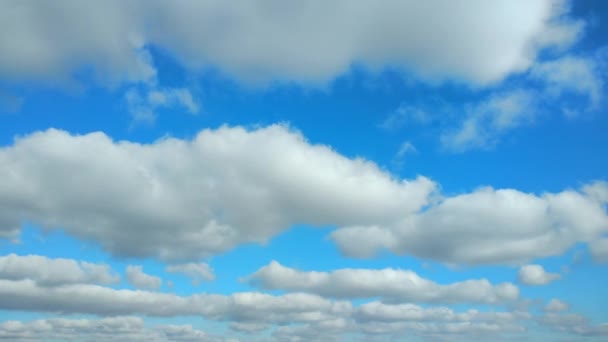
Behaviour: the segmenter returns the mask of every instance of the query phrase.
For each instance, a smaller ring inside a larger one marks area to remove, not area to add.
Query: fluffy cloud
[[[389,269],[372,270],[366,269],[342,269],[329,272],[305,272],[283,266],[274,260],[268,265],[261,268],[250,277],[250,283],[269,290],[303,291],[334,298],[372,298],[379,297],[386,301],[393,302],[453,303],[498,303],[517,299],[519,291],[515,285],[508,283],[493,285],[486,279],[470,280],[445,285],[441,285],[421,277],[411,270]]]
[[[283,126],[271,126],[251,131],[240,128],[223,128],[202,131],[191,141],[167,138],[148,145],[126,142],[115,142],[102,133],[73,136],[65,132],[52,129],[20,138],[12,146],[0,148],[0,165],[11,165],[0,169],[0,233],[6,237],[15,236],[24,220],[41,225],[47,229],[60,228],[77,237],[97,241],[107,250],[119,256],[138,257],[158,257],[164,259],[196,259],[227,250],[243,242],[263,242],[294,224],[305,222],[312,225],[344,225],[388,223],[409,213],[414,213],[427,204],[436,185],[424,176],[410,181],[396,179],[367,160],[346,158],[325,146],[309,144],[301,135]]]
[[[230,341],[225,339],[211,336],[202,331],[193,328],[189,325],[171,325],[157,326],[152,329],[146,328],[143,319],[136,317],[111,317],[98,319],[66,319],[62,318],[42,319],[28,322],[12,321],[7,321],[0,323],[0,340],[15,341],[15,342],[26,341],[58,340],[67,341],[106,341],[110,340],[131,341],[188,341],[211,342]]]
[[[0,4],[0,43],[0,77],[17,80],[67,78],[79,70],[93,68],[97,77],[105,81],[125,80],[130,81],[146,80],[153,77],[155,70],[145,48],[151,45],[168,51],[186,66],[192,68],[215,66],[242,80],[253,82],[277,79],[311,82],[323,82],[345,71],[355,62],[374,68],[393,66],[411,71],[428,79],[463,79],[478,84],[497,81],[512,73],[524,70],[532,64],[538,51],[548,48],[562,48],[577,40],[584,24],[568,18],[568,2],[564,0],[502,0],[490,3],[482,0],[468,0],[456,3],[445,0],[433,0],[422,3],[390,0],[356,2],[340,0],[329,3],[317,0],[289,2],[266,0],[260,3],[236,4],[218,0],[166,2],[157,0],[128,2],[113,0],[88,5],[74,0],[62,0],[42,4],[38,1],[2,0]]]
[[[162,280],[158,277],[147,274],[143,271],[143,267],[139,265],[129,265],[126,269],[126,277],[128,282],[134,286],[138,288],[149,289],[158,289],[162,284]]]
[[[49,258],[44,256],[32,255],[21,256],[14,254],[10,254],[5,256],[0,256],[0,279],[9,280],[31,280],[42,286],[58,286],[68,284],[110,284],[119,282],[121,278],[117,275],[112,273],[109,266],[105,264],[98,264],[62,258]]]
[[[167,272],[177,273],[181,273],[191,278],[194,284],[200,281],[210,281],[215,279],[215,275],[212,268],[208,264],[204,263],[186,263],[182,264],[170,265],[165,268]]]
[[[521,267],[518,273],[518,280],[522,283],[526,285],[545,285],[551,282],[560,278],[560,274],[547,272],[545,270],[541,265],[534,264]]]
[[[558,193],[530,194],[511,189],[482,188],[470,193],[446,198],[428,209],[387,226],[378,225],[345,227],[332,233],[332,238],[346,255],[360,257],[371,256],[376,250],[385,248],[397,253],[432,259],[448,263],[477,264],[521,264],[532,259],[561,254],[578,242],[590,242],[608,230],[608,217],[605,206],[607,198],[595,195],[607,187],[606,183],[596,182],[583,187],[582,191],[566,190]]]

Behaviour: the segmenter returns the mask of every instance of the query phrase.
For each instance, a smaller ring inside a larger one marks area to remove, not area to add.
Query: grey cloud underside
[[[149,144],[113,141],[101,132],[79,136],[52,129],[16,139],[14,144],[0,149],[0,182],[0,235],[15,238],[23,221],[35,223],[47,229],[61,229],[76,237],[96,242],[116,256],[159,258],[165,260],[195,260],[229,250],[242,243],[264,242],[295,224],[342,227],[330,236],[347,256],[370,257],[378,248],[454,264],[515,264],[562,253],[576,243],[594,241],[608,230],[608,218],[605,206],[608,199],[608,184],[601,182],[590,183],[580,189],[537,195],[510,189],[481,188],[470,193],[442,198],[437,193],[437,184],[422,176],[409,180],[397,179],[368,160],[347,158],[326,146],[309,144],[301,134],[279,125],[251,130],[227,127],[201,131],[192,141],[168,138]],[[601,255],[602,245],[594,243],[595,253]]]
[[[519,293],[518,287],[510,283],[505,283],[493,285],[486,279],[470,280],[443,285],[421,277],[413,271],[396,269],[341,269],[330,272],[302,271],[283,266],[274,260],[268,265],[261,268],[249,277],[250,284],[269,290],[299,291],[312,293],[326,297],[355,299],[356,298],[380,298],[386,302],[442,303],[446,304],[463,303],[473,303],[492,304],[501,303],[517,300]]]
[[[524,70],[530,66],[539,51],[549,48],[562,48],[576,41],[584,26],[582,22],[568,18],[568,2],[563,0],[501,0],[490,3],[482,0],[451,1],[435,0],[422,2],[393,0],[359,1],[338,0],[330,2],[315,0],[289,1],[265,0],[252,3],[239,4],[218,0],[196,1],[178,1],[142,0],[130,1],[110,0],[92,4],[74,0],[47,1],[1,0],[0,8],[0,77],[16,80],[32,79],[45,81],[70,77],[74,72],[91,67],[99,80],[106,83],[149,80],[155,76],[155,69],[146,48],[153,46],[169,52],[188,68],[216,67],[237,78],[249,82],[264,82],[275,79],[317,83],[329,80],[349,69],[354,64],[361,64],[374,69],[390,66],[404,69],[431,80],[458,79],[480,84],[495,82],[512,73]]]

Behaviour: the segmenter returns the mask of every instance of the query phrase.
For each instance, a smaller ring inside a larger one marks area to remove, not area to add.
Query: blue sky
[[[605,95],[608,65],[608,6],[602,1],[530,0],[396,1],[262,1],[240,4],[218,1],[61,1],[49,2],[0,0],[0,341],[334,341],[603,340],[608,336],[607,262],[608,258],[608,102]]]

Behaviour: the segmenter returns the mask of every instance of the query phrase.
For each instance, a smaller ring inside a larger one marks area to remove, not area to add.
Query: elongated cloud
[[[446,198],[436,205],[418,214],[405,217],[391,225],[357,226],[340,229],[332,233],[332,238],[346,255],[361,257],[370,256],[379,249],[388,249],[400,254],[407,254],[452,263],[477,264],[521,264],[535,258],[559,255],[579,242],[587,243],[594,241],[608,230],[608,217],[605,206],[608,184],[604,182],[595,182],[582,187],[580,191],[573,190],[537,195],[510,189],[481,188],[471,193]]]
[[[70,259],[60,258],[51,258],[43,256],[33,255],[28,255],[22,256],[14,254],[5,255],[0,257],[0,279],[11,280],[33,280],[38,284],[44,286],[57,286],[69,284],[112,284],[120,281],[120,277],[111,271],[109,265],[92,263]]]
[[[13,146],[0,149],[0,164],[9,166],[0,169],[0,234],[8,237],[17,233],[24,219],[49,229],[60,228],[75,236],[96,241],[115,255],[135,257],[156,257],[164,259],[195,259],[225,251],[243,242],[262,242],[287,229],[293,224],[305,222],[313,225],[339,225],[387,223],[403,215],[415,212],[428,203],[430,194],[435,190],[435,183],[423,177],[408,181],[396,179],[367,160],[347,158],[325,146],[309,144],[301,135],[283,126],[272,126],[252,131],[228,127],[200,132],[194,140],[166,139],[147,145],[127,142],[115,142],[102,133],[75,136],[53,129],[18,139]]]
[[[515,285],[508,283],[493,285],[486,279],[470,280],[443,285],[421,277],[411,270],[389,269],[372,270],[368,269],[342,269],[329,272],[318,272],[314,271],[306,272],[286,267],[274,261],[268,265],[261,268],[250,277],[250,283],[265,289],[309,292],[323,296],[338,298],[381,298],[386,301],[395,302],[440,303],[498,303],[517,299],[519,291]]]
[[[92,66],[96,77],[104,82],[131,81],[147,81],[155,76],[155,68],[146,48],[151,46],[167,50],[188,68],[216,67],[245,82],[257,82],[275,79],[305,82],[324,82],[346,71],[355,62],[372,68],[397,67],[429,79],[457,79],[483,84],[500,80],[512,73],[524,70],[532,64],[538,52],[546,48],[562,48],[576,41],[582,30],[583,23],[568,18],[568,0],[502,0],[498,1],[468,0],[463,1],[435,0],[422,2],[386,0],[338,1],[302,0],[288,2],[269,0],[254,3],[236,4],[219,0],[195,1],[179,1],[139,0],[126,2],[115,0],[84,4],[74,0],[62,0],[43,3],[33,0],[2,0],[0,4],[0,44],[0,78],[19,80],[28,79],[43,80],[68,78],[75,72]]]

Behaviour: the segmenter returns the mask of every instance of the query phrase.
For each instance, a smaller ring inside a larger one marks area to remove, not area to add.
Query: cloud
[[[546,272],[542,266],[535,264],[531,265],[526,265],[520,268],[518,275],[518,279],[522,284],[529,285],[545,285],[562,277],[557,273],[552,273]]]
[[[388,115],[378,126],[382,129],[389,131],[397,130],[408,124],[428,124],[432,119],[432,115],[427,110],[420,107],[406,104],[401,104],[398,108]]]
[[[120,277],[112,273],[109,266],[105,264],[98,264],[62,258],[49,258],[45,256],[31,255],[22,256],[11,253],[5,256],[0,256],[0,279],[9,280],[31,280],[42,286],[59,286],[69,284],[112,284],[120,281]]]
[[[526,193],[511,189],[494,189],[487,187],[468,193],[445,198],[421,212],[403,217],[400,221],[387,225],[355,226],[341,228],[332,233],[331,237],[345,255],[356,257],[371,257],[377,250],[388,249],[399,254],[435,260],[450,264],[521,264],[537,258],[559,255],[577,243],[592,242],[608,230],[608,217],[605,207],[606,202],[588,189],[605,189],[606,183],[594,182],[583,187],[583,191],[567,190],[561,192],[538,195]]]
[[[581,315],[568,313],[569,314],[564,314],[548,313],[548,314],[538,317],[538,322],[542,325],[552,328],[552,329],[563,333],[567,333],[582,336],[608,336],[608,323],[605,323],[597,325],[592,325],[590,321],[585,317]]]
[[[440,138],[442,144],[448,151],[461,152],[473,149],[487,149],[495,146],[504,133],[515,128],[532,122],[539,111],[536,94],[532,91],[526,90],[515,90],[495,94],[480,102],[469,104],[464,111],[464,119],[455,130],[450,130],[442,134]]]
[[[591,57],[570,56],[566,56],[558,59],[544,62],[539,62],[532,67],[530,73],[531,77],[544,83],[546,88],[545,91],[548,96],[553,99],[558,98],[564,93],[574,93],[588,98],[589,104],[587,110],[595,110],[599,108],[603,98],[603,90],[604,86],[600,71],[595,59]],[[564,110],[574,110],[571,108],[565,107]]]
[[[319,272],[315,271],[305,272],[283,266],[273,260],[270,264],[261,268],[249,277],[250,284],[269,290],[279,290],[303,292],[307,292],[327,297],[356,299],[363,298],[381,298],[385,301],[394,302],[439,303],[481,303],[490,304],[516,300],[519,294],[518,288],[510,283],[505,283],[493,285],[486,279],[469,280],[443,285],[421,277],[411,270],[392,269],[388,268],[376,270],[366,269],[342,269],[329,272]]]
[[[570,306],[566,303],[560,300],[553,298],[555,299],[551,299],[549,303],[545,306],[544,311],[549,312],[559,312],[568,310]]]
[[[446,0],[435,0],[422,3],[387,0],[353,2],[341,0],[330,3],[322,1],[301,1],[286,3],[279,1],[267,0],[260,4],[234,4],[218,0],[201,2],[193,1],[166,2],[157,0],[128,2],[113,0],[92,4],[84,4],[74,0],[65,0],[49,2],[3,0],[0,4],[0,32],[5,32],[0,38],[0,77],[12,80],[50,80],[69,77],[83,69],[93,69],[95,77],[105,82],[145,81],[153,77],[155,70],[147,50],[150,46],[166,50],[184,65],[192,70],[212,66],[246,82],[262,82],[275,79],[302,82],[324,82],[346,71],[354,62],[372,68],[397,67],[431,80],[455,79],[480,84],[496,82],[513,73],[524,71],[533,63],[538,52],[549,48],[563,49],[577,40],[585,23],[568,18],[569,8],[566,0],[501,0],[490,4],[486,1],[472,0],[456,3]]]
[[[42,287],[30,280],[12,281],[0,280],[0,309],[11,310],[75,314],[90,314],[103,316],[136,315],[163,317],[188,316],[201,316],[209,319],[225,321],[277,324],[292,322],[304,323],[318,321],[338,316],[350,315],[352,311],[352,303],[344,301],[332,301],[313,295],[301,293],[292,293],[280,296],[251,292],[235,293],[228,296],[215,294],[198,294],[187,296],[139,290],[118,290],[95,285],[67,285],[59,287]]]
[[[184,88],[159,88],[153,87],[147,90],[147,94],[143,94],[136,88],[132,88],[126,91],[124,95],[128,110],[130,114],[135,122],[144,122],[151,123],[156,119],[157,111],[162,108],[181,107],[187,110],[189,113],[194,114],[199,111],[199,106],[188,89]]]
[[[170,265],[165,268],[167,272],[176,273],[181,273],[191,278],[193,283],[197,284],[201,281],[210,281],[215,279],[215,275],[212,268],[208,264],[204,263],[186,263],[182,264]]]
[[[149,144],[113,141],[102,132],[79,136],[52,129],[17,139],[12,146],[0,148],[0,164],[12,166],[0,170],[0,235],[7,237],[16,236],[24,219],[47,229],[61,229],[74,236],[98,242],[108,251],[117,256],[136,257],[154,257],[166,260],[194,260],[225,251],[245,242],[263,242],[296,224],[304,222],[318,226],[386,223],[418,210],[427,204],[436,184],[423,176],[410,181],[396,179],[373,163],[362,159],[349,159],[322,145],[312,145],[301,135],[284,126],[276,125],[249,131],[239,127],[201,131],[192,141],[168,138]]]
[[[597,239],[593,241],[589,244],[590,250],[591,253],[594,259],[600,262],[603,262],[608,260],[608,238],[604,236],[604,238]]]
[[[158,289],[162,284],[162,280],[158,277],[149,275],[144,272],[142,266],[138,265],[129,265],[126,269],[126,277],[129,283],[138,288],[149,289]]]
[[[146,328],[143,319],[138,317],[111,317],[98,319],[70,319],[60,318],[42,319],[26,322],[11,320],[0,323],[0,340],[15,341],[15,342],[26,341],[58,340],[67,341],[106,341],[110,340],[131,341],[184,341],[217,342],[228,340],[210,335],[189,325],[163,325],[152,328]]]

